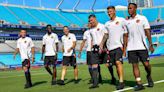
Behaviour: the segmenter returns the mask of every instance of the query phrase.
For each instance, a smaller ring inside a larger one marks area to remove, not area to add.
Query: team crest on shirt
[[[101,30],[99,29],[101,28],[97,28],[97,31]]]
[[[24,41],[24,43],[27,43],[27,41]]]
[[[53,36],[50,37],[53,39]]]
[[[117,20],[116,25],[119,25],[119,21],[118,22]]]
[[[137,18],[136,23],[139,23],[141,21],[138,19]]]

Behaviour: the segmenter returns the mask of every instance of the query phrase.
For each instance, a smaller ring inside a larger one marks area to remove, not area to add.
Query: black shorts
[[[108,54],[105,52],[107,51],[103,52],[100,54],[99,55],[100,64],[103,64],[107,63],[108,58]]]
[[[44,65],[56,65],[57,59],[57,57],[55,56],[45,56],[44,61]]]
[[[110,63],[112,63],[114,66],[116,63],[116,61],[120,61],[123,65],[123,57],[122,59],[123,51],[122,52],[121,48],[118,48],[113,50],[112,50],[109,52],[110,60],[109,59]]]
[[[30,60],[29,59],[25,59],[22,63],[22,67],[26,67],[30,68]]]
[[[100,62],[99,53],[97,52],[93,52],[92,50],[91,54],[90,61],[91,66],[93,64],[100,64]]]
[[[87,64],[90,65],[91,65],[91,51],[87,51],[87,57],[86,55],[87,59]]]
[[[63,62],[62,62],[64,66],[70,66],[68,65],[74,66],[78,65],[76,63],[76,57],[74,56],[63,56]]]
[[[149,61],[149,57],[148,52],[147,50],[137,50],[135,51],[128,51],[128,57],[129,63],[138,63],[139,61],[144,62]]]

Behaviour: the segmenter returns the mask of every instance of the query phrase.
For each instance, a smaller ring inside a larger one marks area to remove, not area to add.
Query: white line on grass
[[[129,90],[134,89],[134,87],[127,87],[129,88],[125,88],[120,90],[112,91],[115,92],[123,92]],[[153,83],[156,84],[164,82],[164,80],[160,80],[155,82]],[[146,83],[147,84],[142,84],[145,86],[149,85]]]

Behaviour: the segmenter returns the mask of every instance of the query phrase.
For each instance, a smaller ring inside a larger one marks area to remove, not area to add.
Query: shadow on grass
[[[164,67],[164,63],[160,63],[158,64],[151,64],[152,67]]]
[[[47,83],[47,81],[39,81],[41,82],[37,82],[33,83],[33,86],[41,85],[42,84]]]
[[[75,81],[75,79],[72,79],[65,83],[66,84],[70,84],[68,83],[75,82],[77,84],[83,79],[79,79]]]

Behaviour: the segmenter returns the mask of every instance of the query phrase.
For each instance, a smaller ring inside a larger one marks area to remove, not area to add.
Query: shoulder
[[[107,21],[105,24],[105,26],[109,25],[110,23],[110,21]]]

